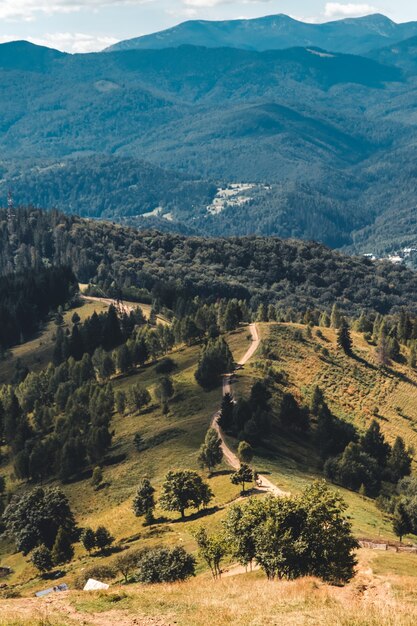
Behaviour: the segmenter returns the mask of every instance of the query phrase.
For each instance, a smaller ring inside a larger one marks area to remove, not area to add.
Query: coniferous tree
[[[385,467],[387,464],[388,457],[390,453],[390,446],[386,441],[381,431],[379,423],[375,420],[373,420],[365,434],[361,440],[361,446],[364,451],[375,459],[381,467]]]
[[[340,349],[348,356],[352,356],[352,343],[349,326],[345,318],[342,319],[338,328],[337,337],[337,344]]]
[[[231,393],[226,393],[223,397],[218,422],[219,426],[226,432],[230,431],[233,426],[233,420],[234,402]]]
[[[59,528],[52,550],[52,560],[55,565],[63,564],[71,561],[74,555],[74,551],[72,543],[72,539],[70,534],[65,528],[61,527]]]
[[[155,490],[148,479],[144,478],[139,486],[135,497],[133,501],[133,511],[137,517],[145,516],[145,524],[152,524],[154,520],[154,516],[155,500],[154,496]]]

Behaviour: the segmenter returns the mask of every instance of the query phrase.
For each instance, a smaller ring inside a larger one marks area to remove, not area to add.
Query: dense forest
[[[171,309],[180,301],[198,296],[213,301],[222,297],[246,300],[252,309],[256,309],[261,302],[269,302],[302,311],[310,307],[330,309],[336,300],[348,312],[358,312],[363,308],[385,313],[400,307],[416,308],[417,276],[402,266],[341,255],[315,243],[256,237],[221,239],[208,239],[132,229],[63,215],[54,211],[48,213],[28,208],[11,211],[0,211],[0,272],[4,274],[39,266],[46,262],[56,265],[70,264],[79,281],[95,283],[106,293],[117,296],[121,291],[126,299],[148,297]]]
[[[13,274],[6,274],[0,277],[0,354],[9,347],[25,341],[39,329],[40,325],[51,311],[55,311],[59,307],[69,303],[78,291],[78,285],[74,275],[68,267],[57,267],[47,268],[29,268],[24,271]]]

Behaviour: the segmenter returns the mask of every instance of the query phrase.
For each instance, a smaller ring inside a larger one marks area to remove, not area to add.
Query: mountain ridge
[[[282,49],[299,46],[303,47],[316,46],[336,52],[363,54],[373,49],[417,35],[417,22],[396,23],[389,18],[379,13],[357,18],[347,18],[321,23],[312,23],[300,21],[282,13],[258,18],[216,21],[202,20],[188,20],[168,29],[119,42],[107,48],[106,51],[134,49],[157,49],[177,46],[186,44],[210,47],[235,47],[243,49],[263,51],[270,49]]]

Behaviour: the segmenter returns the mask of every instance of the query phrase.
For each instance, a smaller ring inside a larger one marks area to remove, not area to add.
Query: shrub
[[[195,560],[193,556],[186,552],[184,548],[178,546],[171,549],[163,547],[158,547],[144,551],[139,555],[138,564],[138,569],[136,577],[137,581],[143,583],[156,583],[182,581],[195,575]]]
[[[173,372],[177,367],[177,365],[174,360],[168,357],[167,357],[163,359],[156,365],[155,370],[155,372],[159,374],[169,374]]]
[[[116,576],[116,572],[114,568],[108,565],[101,564],[103,565],[95,565],[80,572],[75,578],[74,583],[76,589],[83,589],[87,581],[91,578],[102,581],[111,580]]]

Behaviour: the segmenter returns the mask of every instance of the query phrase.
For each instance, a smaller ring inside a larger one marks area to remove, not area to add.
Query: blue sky
[[[327,2],[322,0],[0,0],[0,41],[23,39],[73,52],[87,52],[100,49],[117,41],[167,28],[187,19],[223,19],[248,18],[277,13],[284,13],[306,21],[323,21],[364,15],[377,12],[383,13],[396,21],[417,20],[417,0],[356,0]]]

